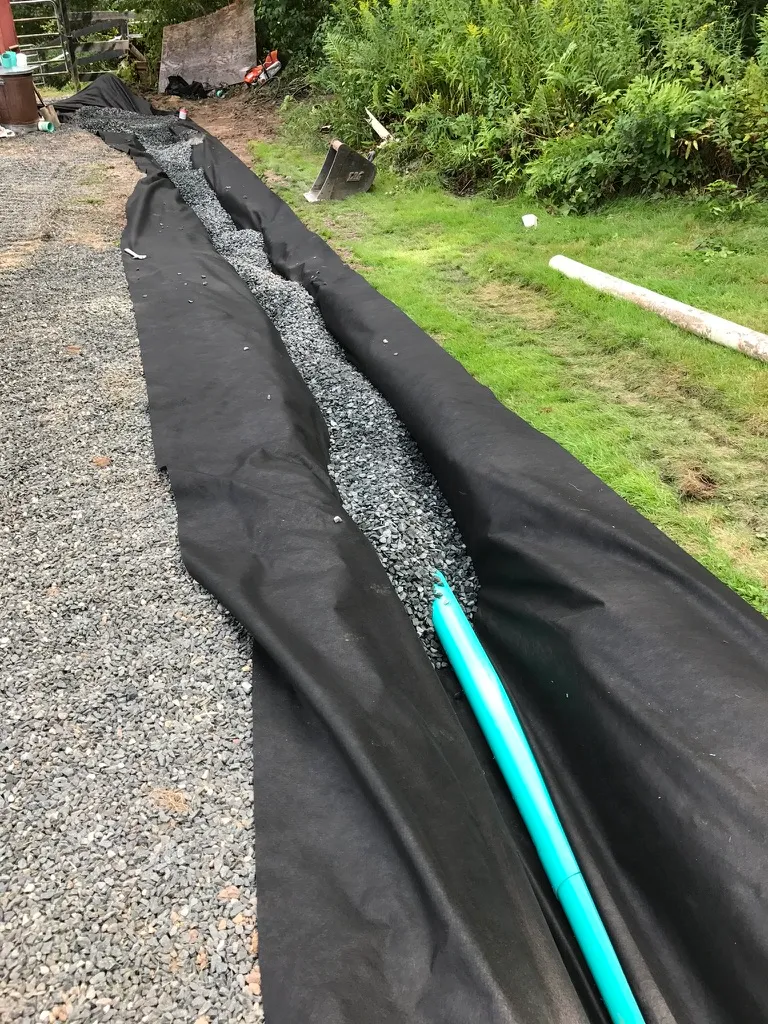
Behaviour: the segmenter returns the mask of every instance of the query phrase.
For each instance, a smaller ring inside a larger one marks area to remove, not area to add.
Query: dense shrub
[[[283,59],[295,60],[306,59],[312,56],[318,27],[328,12],[330,5],[329,0],[256,0],[255,9],[257,25],[257,36],[261,49],[278,48]]]
[[[361,146],[371,140],[363,109],[371,106],[397,135],[388,157],[404,168],[428,168],[460,188],[482,184],[498,190],[522,188],[565,209],[587,209],[603,197],[622,192],[647,192],[727,179],[741,190],[768,173],[768,21],[762,0],[369,0],[336,0],[321,32],[322,58],[314,73],[316,122],[331,122],[336,133]]]

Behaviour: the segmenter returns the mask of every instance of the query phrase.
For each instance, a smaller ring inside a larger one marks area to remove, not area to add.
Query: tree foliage
[[[329,0],[257,0],[256,7],[258,38],[265,48],[277,48],[288,59],[309,59],[313,54],[313,47],[316,42],[316,32],[330,8]]]

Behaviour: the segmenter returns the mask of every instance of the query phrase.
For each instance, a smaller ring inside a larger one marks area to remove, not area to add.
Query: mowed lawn
[[[548,268],[549,258],[557,252],[768,333],[768,210],[759,204],[734,221],[717,217],[702,204],[680,200],[618,201],[587,217],[552,217],[526,200],[496,201],[482,197],[458,198],[433,187],[421,188],[381,171],[372,192],[341,203],[309,204],[302,198],[321,165],[323,155],[282,144],[251,143],[255,169],[374,286],[402,308],[509,407],[566,448],[646,516],[764,614],[768,612],[768,366],[684,332],[649,313],[564,278]],[[520,221],[525,211],[538,214],[539,228],[525,230]]]

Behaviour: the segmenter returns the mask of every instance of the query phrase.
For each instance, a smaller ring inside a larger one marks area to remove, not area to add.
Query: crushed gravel
[[[84,132],[67,129],[50,137],[36,133],[0,144],[0,324],[0,687],[4,707],[0,728],[0,1022],[54,1021],[171,1024],[253,1024],[261,1020],[252,831],[250,644],[215,601],[188,577],[180,561],[172,496],[155,469],[134,318],[116,242],[121,224],[112,216],[112,236],[82,244],[61,240],[64,221],[69,238],[86,237],[113,194],[128,196],[136,176],[130,162]]]
[[[477,582],[475,572],[447,503],[413,439],[384,398],[348,358],[326,329],[311,296],[299,283],[287,281],[271,270],[260,232],[237,229],[206,182],[203,171],[191,167],[191,146],[201,140],[195,129],[181,125],[174,116],[152,117],[88,106],[78,113],[78,123],[91,130],[133,131],[174,183],[210,233],[214,246],[245,281],[277,328],[289,353],[321,409],[330,433],[329,471],[338,488],[344,508],[374,546],[433,663],[444,665],[443,653],[431,622],[431,581],[434,568],[442,569],[466,611],[471,614],[476,602]],[[396,352],[396,342],[383,339]]]

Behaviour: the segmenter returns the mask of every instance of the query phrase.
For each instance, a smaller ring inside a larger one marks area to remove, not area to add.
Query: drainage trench
[[[191,147],[201,140],[198,132],[190,126],[186,132],[174,116],[147,116],[114,109],[83,107],[74,120],[87,130],[133,133],[180,191],[181,196],[203,223],[217,252],[236,270],[272,321],[326,421],[330,440],[328,473],[337,487],[344,509],[374,547],[434,666],[441,667],[446,663],[430,620],[432,570],[442,569],[470,617],[475,606],[478,584],[473,565],[443,494],[415,442],[386,400],[349,358],[327,330],[311,296],[301,284],[286,280],[272,270],[260,232],[237,228],[206,181],[203,170],[192,167]]]

